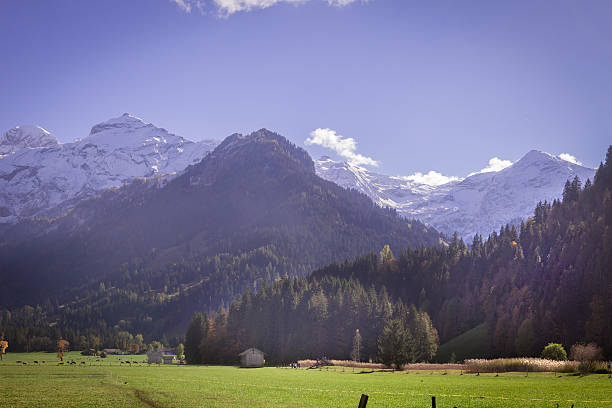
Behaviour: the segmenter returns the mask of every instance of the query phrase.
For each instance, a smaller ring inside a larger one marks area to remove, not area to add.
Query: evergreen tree
[[[518,356],[525,357],[530,357],[532,354],[534,338],[534,332],[532,320],[528,318],[523,321],[520,326],[518,330],[517,335],[515,342],[516,352]]]
[[[190,322],[185,337],[185,343],[184,347],[186,361],[192,364],[198,364],[202,363],[202,358],[200,352],[200,344],[207,334],[207,328],[206,324],[209,319],[199,312],[196,312]]]
[[[408,363],[410,358],[408,345],[410,340],[409,334],[404,325],[402,319],[395,318],[389,321],[385,326],[378,340],[378,345],[379,357],[382,362],[389,367],[393,366],[397,369],[401,369],[404,364]]]

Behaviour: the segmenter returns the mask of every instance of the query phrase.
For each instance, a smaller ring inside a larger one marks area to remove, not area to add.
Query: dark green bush
[[[565,350],[561,344],[557,343],[550,343],[542,350],[541,357],[545,359],[560,361],[567,361],[567,354]]]

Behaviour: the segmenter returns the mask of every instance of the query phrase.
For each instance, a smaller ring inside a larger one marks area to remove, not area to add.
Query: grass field
[[[468,375],[455,371],[412,371],[406,372],[372,371],[338,367],[316,370],[278,368],[246,369],[223,366],[149,366],[145,364],[127,366],[118,360],[142,361],[144,356],[114,356],[104,359],[85,357],[73,352],[67,354],[66,360],[84,361],[88,364],[58,366],[54,355],[45,353],[8,353],[0,364],[0,407],[234,407],[357,407],[362,392],[371,396],[367,408],[384,407],[431,407],[431,395],[437,396],[438,407],[556,407],[557,401],[560,407],[612,407],[612,380],[606,375],[589,375],[584,377],[546,373],[532,373],[527,377],[522,373]],[[46,364],[34,365],[33,360],[46,360]],[[17,360],[27,361],[27,365],[18,365]]]
[[[491,356],[490,347],[490,337],[486,326],[484,323],[468,331],[463,333],[440,346],[437,352],[436,359],[439,362],[449,362],[452,353],[455,353],[455,357],[456,361],[461,361],[470,358],[487,358]]]

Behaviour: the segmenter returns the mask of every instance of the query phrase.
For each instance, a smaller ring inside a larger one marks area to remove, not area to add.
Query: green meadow
[[[431,396],[437,396],[437,407],[556,407],[558,402],[559,407],[612,407],[612,380],[606,375],[592,375],[582,376],[548,373],[514,373],[477,375],[463,374],[459,371],[413,371],[405,372],[375,371],[337,367],[312,370],[268,367],[259,369],[244,369],[228,366],[210,366],[126,364],[121,361],[142,361],[146,356],[111,356],[105,359],[81,356],[78,352],[67,353],[65,360],[74,361],[78,364],[58,366],[56,355],[49,353],[8,353],[0,364],[0,407],[234,407],[238,406],[259,407],[357,407],[361,394],[369,394],[368,407],[431,407]],[[28,365],[18,364],[18,360],[25,361]]]

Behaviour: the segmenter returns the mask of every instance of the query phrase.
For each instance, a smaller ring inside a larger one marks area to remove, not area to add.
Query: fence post
[[[361,397],[358,407],[359,408],[366,408],[367,403],[369,398],[368,395],[362,394]]]
[[[436,397],[434,396],[432,396],[432,408],[436,408]]]

